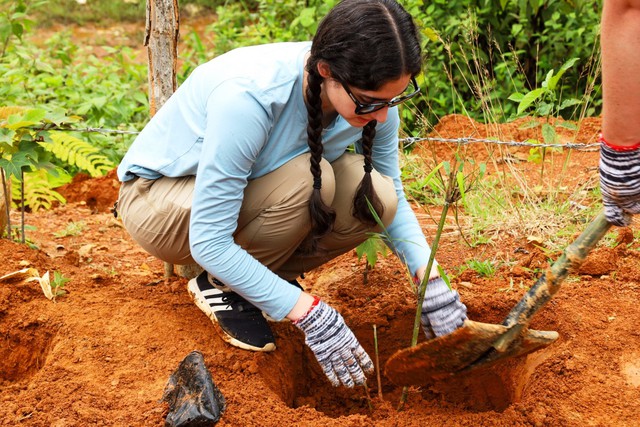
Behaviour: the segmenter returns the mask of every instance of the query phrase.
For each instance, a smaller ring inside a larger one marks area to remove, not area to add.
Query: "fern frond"
[[[109,158],[100,153],[100,149],[95,147],[88,142],[80,139],[68,133],[64,132],[50,131],[50,137],[53,143],[42,143],[42,146],[61,160],[86,171],[93,177],[103,176],[107,172],[113,169],[115,166]]]
[[[51,181],[51,176],[46,170],[41,169],[33,172],[28,172],[24,174],[24,200],[25,206],[29,207],[33,212],[42,209],[49,210],[55,201],[62,203],[66,203],[66,199],[52,188],[61,185],[59,180]],[[21,187],[20,183],[16,178],[12,176],[12,182],[11,191],[13,200],[21,200]]]

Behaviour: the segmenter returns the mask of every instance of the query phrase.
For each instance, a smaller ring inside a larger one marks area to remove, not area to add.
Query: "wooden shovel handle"
[[[594,219],[573,243],[568,246],[558,260],[542,274],[535,284],[522,298],[504,320],[503,325],[508,327],[509,331],[496,340],[493,347],[499,351],[504,351],[528,323],[535,313],[547,302],[551,299],[560,288],[562,282],[571,270],[577,269],[583,262],[589,253],[597,243],[606,233],[610,229],[611,225],[606,219],[603,212]]]

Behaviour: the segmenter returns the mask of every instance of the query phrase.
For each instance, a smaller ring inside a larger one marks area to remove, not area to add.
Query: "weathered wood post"
[[[146,7],[146,22],[144,44],[147,48],[150,114],[152,117],[166,101],[177,89],[177,51],[179,36],[179,9],[178,0],[147,0]],[[178,275],[189,278],[194,277],[202,270],[198,265],[188,265],[186,266],[178,266]],[[174,265],[165,262],[165,278],[174,275]]]
[[[177,48],[179,37],[179,9],[177,0],[147,0],[146,7],[146,23],[144,44],[147,48],[148,60],[148,70],[150,113],[152,117],[177,88],[176,70],[177,66]]]

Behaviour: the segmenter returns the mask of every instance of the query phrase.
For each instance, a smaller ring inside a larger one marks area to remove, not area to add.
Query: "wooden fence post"
[[[179,37],[179,9],[178,0],[147,0],[146,7],[146,22],[144,44],[147,48],[150,114],[152,117],[177,89],[177,49]],[[203,269],[195,265],[177,266],[177,275],[188,278],[195,277]],[[164,262],[165,277],[171,277],[174,273],[174,265]]]

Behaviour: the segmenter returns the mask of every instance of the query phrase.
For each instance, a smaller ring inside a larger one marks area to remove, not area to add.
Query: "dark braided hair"
[[[321,84],[323,80],[317,71],[314,73],[309,73],[307,78],[308,83],[306,91],[306,105],[308,113],[308,124],[307,128],[308,144],[311,154],[310,161],[311,165],[310,169],[314,179],[313,190],[310,200],[310,208],[312,229],[311,250],[315,249],[315,240],[331,231],[336,216],[335,211],[324,203],[321,197],[321,170],[320,163],[322,159],[323,147],[321,139],[321,135],[323,127],[322,123],[321,92]]]
[[[343,0],[335,6],[321,22],[313,39],[310,56],[306,66],[307,76],[306,104],[308,115],[308,143],[311,153],[311,169],[314,179],[314,190],[310,200],[310,211],[312,223],[310,248],[315,248],[315,241],[331,231],[336,213],[323,202],[320,196],[321,180],[320,163],[323,151],[321,136],[322,132],[322,121],[321,94],[323,78],[318,71],[318,63],[323,62],[329,66],[331,77],[341,83],[364,90],[375,91],[388,82],[406,75],[416,76],[421,70],[422,56],[418,32],[412,18],[396,0]],[[375,225],[375,220],[367,202],[371,203],[378,216],[382,217],[383,207],[373,189],[370,173],[372,169],[371,155],[373,140],[376,133],[376,121],[371,121],[363,129],[361,142],[365,163],[365,174],[354,198],[353,216],[366,223]]]

